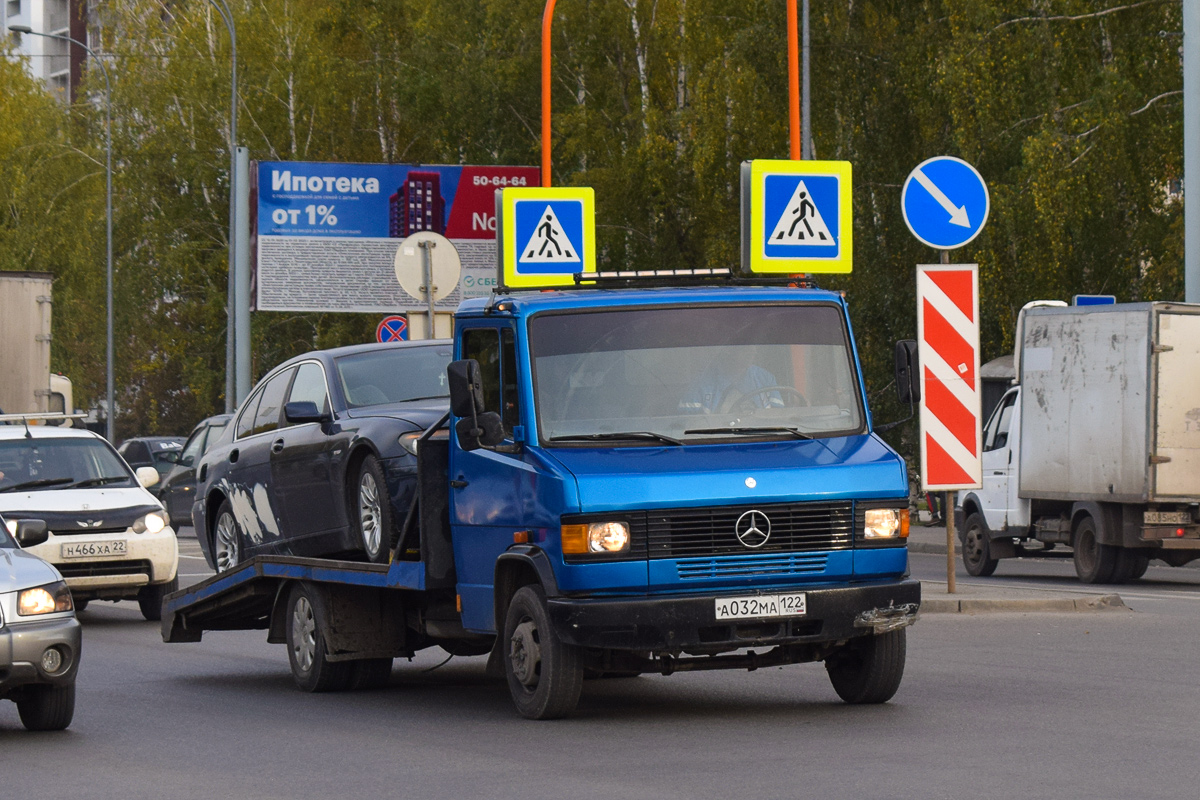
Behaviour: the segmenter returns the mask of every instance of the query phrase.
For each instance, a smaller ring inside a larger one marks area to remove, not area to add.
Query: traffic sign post
[[[853,251],[851,166],[849,162],[822,161],[755,160],[742,163],[741,180],[742,226],[742,269],[747,274],[851,273]]]
[[[905,181],[902,191],[902,208],[905,221],[910,231],[921,242],[936,249],[945,250],[958,248],[973,240],[979,234],[987,220],[990,209],[990,199],[985,182],[975,168],[963,160],[948,156],[941,156],[925,160],[913,170]]]
[[[384,318],[377,327],[376,334],[377,343],[385,343],[403,341],[407,341],[407,321],[405,317],[400,315],[391,315]]]
[[[588,187],[543,188],[507,188],[496,193],[500,286],[514,288],[535,288],[576,285],[575,275],[596,272],[594,191]]]

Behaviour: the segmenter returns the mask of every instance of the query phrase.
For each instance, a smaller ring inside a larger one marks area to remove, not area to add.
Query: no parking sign
[[[396,315],[390,315],[382,320],[377,327],[376,336],[377,342],[382,343],[404,341],[408,340],[407,321],[404,316]]]

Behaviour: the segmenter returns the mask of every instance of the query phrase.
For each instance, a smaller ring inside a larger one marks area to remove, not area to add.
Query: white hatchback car
[[[177,588],[178,543],[162,504],[145,489],[158,481],[156,470],[146,467],[133,471],[106,440],[86,430],[19,424],[0,425],[0,512],[12,528],[19,519],[44,519],[50,532],[47,541],[26,549],[57,567],[70,589],[78,612],[91,600],[136,599],[146,620],[160,620],[163,597]]]

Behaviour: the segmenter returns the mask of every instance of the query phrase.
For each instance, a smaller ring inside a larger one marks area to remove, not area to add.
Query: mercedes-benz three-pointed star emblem
[[[739,541],[747,548],[756,549],[766,544],[769,539],[771,531],[771,523],[766,514],[755,509],[743,513],[735,523],[735,533]]]

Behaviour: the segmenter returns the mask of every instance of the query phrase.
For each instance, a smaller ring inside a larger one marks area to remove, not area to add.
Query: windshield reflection
[[[697,307],[616,310],[583,314],[544,314],[532,318],[531,345],[535,368],[539,426],[541,442],[564,446],[603,442],[607,445],[658,445],[677,440],[685,444],[727,437],[808,438],[855,433],[863,429],[862,404],[841,309],[829,304]]]
[[[133,485],[132,477],[119,456],[100,441],[88,438],[47,438],[23,439],[0,441],[0,492],[34,488]]]

